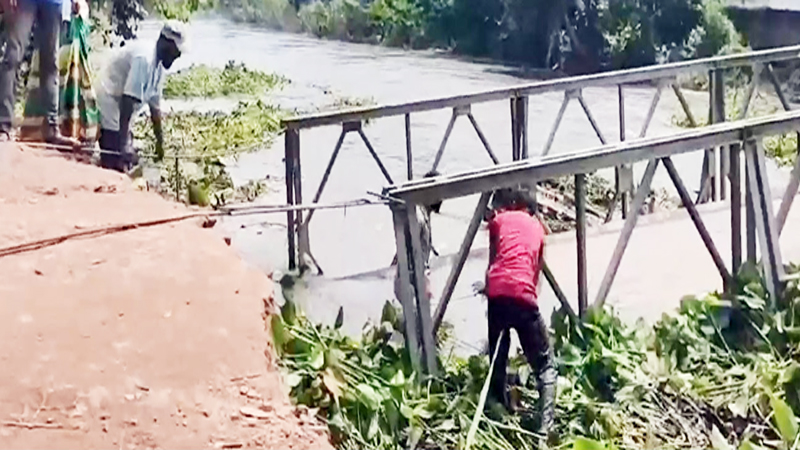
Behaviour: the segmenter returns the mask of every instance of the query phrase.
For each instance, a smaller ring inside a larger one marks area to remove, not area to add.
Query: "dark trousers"
[[[116,131],[101,129],[98,143],[102,151],[100,158],[102,167],[125,173],[133,167],[136,163],[136,156],[133,150],[132,143],[132,135],[129,135],[128,144],[125,149],[122,149],[120,143],[120,133]]]
[[[490,392],[494,398],[508,406],[508,399],[506,389],[506,369],[510,344],[510,330],[515,329],[523,351],[536,377],[539,396],[539,410],[541,421],[541,432],[545,434],[552,431],[555,412],[555,403],[556,373],[553,354],[549,339],[547,328],[537,306],[523,301],[510,298],[501,297],[488,299],[488,314],[489,350],[493,356],[501,333],[504,332],[501,340],[490,383]]]
[[[49,2],[29,0],[19,0],[16,10],[4,13],[7,47],[0,65],[0,131],[9,133],[13,125],[16,81],[18,68],[28,44],[34,21],[38,22],[36,41],[39,52],[40,89],[41,101],[46,113],[47,123],[51,126],[58,126],[58,66],[57,61],[62,18],[61,5]]]

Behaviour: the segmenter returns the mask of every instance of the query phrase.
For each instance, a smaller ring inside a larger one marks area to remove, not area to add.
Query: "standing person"
[[[0,65],[0,142],[11,140],[14,118],[14,109],[16,94],[17,71],[28,44],[34,22],[37,22],[35,41],[39,49],[40,97],[46,118],[43,128],[44,141],[58,145],[75,146],[79,144],[77,140],[61,136],[58,120],[59,112],[59,84],[58,55],[62,18],[62,3],[70,0],[0,0],[3,10],[3,18],[6,29],[6,50]]]
[[[535,204],[528,193],[521,189],[501,189],[494,193],[494,207],[489,220],[490,246],[489,266],[486,275],[484,293],[488,299],[488,326],[490,357],[497,347],[498,340],[503,332],[490,383],[490,394],[505,406],[509,406],[506,388],[506,367],[510,343],[509,333],[512,328],[516,330],[523,351],[536,376],[539,395],[540,432],[546,436],[553,431],[556,373],[547,328],[538,307],[539,281],[543,260],[545,230],[540,221],[531,214],[531,207]]]
[[[128,171],[135,162],[136,157],[132,148],[132,137],[131,128],[133,119],[141,110],[145,103],[149,106],[156,142],[157,159],[163,158],[163,133],[161,123],[162,117],[160,107],[165,73],[184,50],[186,35],[182,23],[175,21],[168,21],[163,27],[155,46],[149,43],[133,42],[115,51],[100,74],[97,94],[101,126],[99,142],[100,148],[105,151],[101,154],[101,163],[103,167],[123,172]]]

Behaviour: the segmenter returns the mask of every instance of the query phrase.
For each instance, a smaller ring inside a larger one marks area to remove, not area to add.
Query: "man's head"
[[[427,206],[433,212],[438,214],[440,211],[442,203],[441,201],[438,202]],[[441,175],[438,171],[434,170],[431,170],[431,171],[425,174],[423,178],[433,178]]]
[[[521,187],[514,188],[504,188],[496,190],[493,196],[492,207],[493,211],[508,210],[526,210],[531,214],[535,214],[536,210],[536,202],[529,190]]]
[[[157,42],[157,57],[165,69],[170,69],[175,60],[180,57],[185,48],[187,36],[184,25],[180,22],[172,20],[164,24]]]

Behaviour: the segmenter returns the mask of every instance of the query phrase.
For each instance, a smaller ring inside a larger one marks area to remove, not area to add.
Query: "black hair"
[[[515,188],[502,188],[495,191],[493,196],[492,205],[492,209],[496,210],[505,208],[512,209],[525,209],[532,215],[536,213],[537,209],[537,203],[536,198],[532,195],[528,189],[520,187]]]
[[[438,214],[440,211],[442,203],[441,201],[428,205],[428,208],[432,211]],[[437,177],[441,175],[436,169],[430,171],[423,176],[423,178],[432,178]]]

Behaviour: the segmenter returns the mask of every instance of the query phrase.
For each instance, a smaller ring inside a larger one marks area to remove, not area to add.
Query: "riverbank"
[[[0,448],[233,448],[257,446],[267,448],[328,448],[327,433],[308,416],[296,412],[278,375],[267,320],[273,308],[271,280],[239,259],[217,230],[204,228],[201,218],[66,241],[22,253],[0,252],[0,362]],[[139,192],[125,176],[65,159],[60,155],[5,143],[0,149],[0,248],[4,249],[21,244],[87,230],[177,216],[191,211],[151,193]]]

